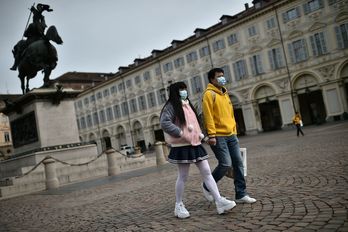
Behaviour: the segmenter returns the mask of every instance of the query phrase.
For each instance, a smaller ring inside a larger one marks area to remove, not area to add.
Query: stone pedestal
[[[18,156],[33,151],[37,151],[43,148],[55,146],[59,145],[79,143],[79,136],[75,113],[74,103],[74,99],[80,91],[77,91],[70,89],[59,91],[53,88],[47,89],[36,89],[28,93],[17,99],[11,106],[7,107],[5,111],[9,118],[10,122],[14,149],[14,156]]]

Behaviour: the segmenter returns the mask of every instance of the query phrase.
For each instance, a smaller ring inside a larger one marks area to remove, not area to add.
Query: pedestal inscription
[[[38,136],[35,115],[34,111],[31,111],[33,112],[28,113],[21,117],[11,122],[11,128],[14,148],[15,148],[38,141]]]

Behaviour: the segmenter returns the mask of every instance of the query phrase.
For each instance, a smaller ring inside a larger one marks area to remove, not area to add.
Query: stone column
[[[157,166],[159,166],[165,164],[166,161],[164,155],[163,146],[163,142],[156,142],[155,145],[156,158],[156,162]]]
[[[43,164],[45,165],[44,169],[45,168],[46,185],[46,189],[48,190],[50,189],[54,189],[59,187],[59,182],[57,176],[55,162],[56,161],[50,158],[45,160],[44,159]]]
[[[114,149],[109,149],[105,151],[105,152],[107,156],[108,172],[108,176],[112,176],[116,175],[120,173],[120,169],[118,165],[117,166],[116,157],[116,153]]]
[[[166,160],[167,160],[169,153],[168,147],[166,143],[164,141],[162,147],[163,145],[163,151],[165,159]]]

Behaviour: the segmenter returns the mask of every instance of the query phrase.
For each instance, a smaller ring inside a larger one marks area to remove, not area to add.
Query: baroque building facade
[[[159,124],[160,112],[167,98],[167,88],[172,82],[185,81],[188,87],[189,97],[200,112],[202,94],[208,82],[206,73],[213,67],[223,67],[228,82],[227,87],[234,106],[239,134],[254,134],[260,132],[280,129],[292,123],[292,117],[297,110],[302,114],[304,125],[317,124],[333,120],[340,120],[347,116],[348,107],[348,0],[261,0],[253,2],[252,8],[245,4],[245,10],[233,16],[223,15],[218,23],[206,29],[197,28],[193,35],[184,40],[173,40],[168,48],[161,50],[153,50],[150,57],[134,60],[134,64],[124,67],[120,67],[113,77],[95,87],[90,88],[81,93],[75,103],[77,121],[81,142],[96,141],[100,150],[109,142],[116,149],[125,144],[139,146],[144,150],[150,144],[163,139],[163,133]]]

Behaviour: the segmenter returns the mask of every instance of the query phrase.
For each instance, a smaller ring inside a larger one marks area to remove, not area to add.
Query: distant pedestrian
[[[169,97],[162,110],[160,116],[160,123],[162,128],[165,133],[165,141],[172,146],[171,147],[168,159],[169,163],[177,164],[178,170],[178,176],[176,181],[175,190],[176,199],[174,215],[180,218],[188,218],[190,215],[183,203],[184,187],[189,175],[190,164],[194,163],[198,168],[205,184],[214,198],[218,214],[221,214],[228,210],[232,209],[236,204],[235,202],[220,196],[218,188],[212,175],[208,161],[208,155],[201,142],[204,136],[202,133],[198,122],[197,115],[190,101],[187,96],[187,85],[183,82],[177,82],[169,86]]]
[[[301,133],[303,137],[304,135],[304,134],[302,130],[303,123],[302,120],[301,116],[299,112],[295,112],[295,114],[292,120],[294,125],[296,126],[297,130],[297,135],[298,137],[300,132]]]

